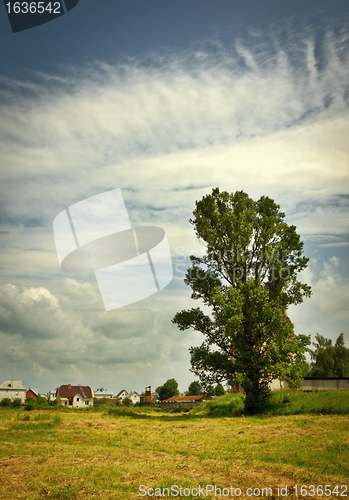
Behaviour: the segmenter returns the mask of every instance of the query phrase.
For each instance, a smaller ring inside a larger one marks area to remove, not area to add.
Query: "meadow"
[[[98,409],[80,410],[51,409],[30,411],[11,409],[0,409],[0,465],[1,469],[0,498],[8,500],[17,499],[57,499],[66,500],[160,498],[287,498],[291,500],[298,498],[345,498],[349,496],[348,480],[349,460],[349,392],[329,392],[312,394],[290,392],[273,394],[269,414],[249,417],[243,415],[243,396],[238,394],[216,399],[188,412],[171,413],[149,408],[121,408],[106,405]]]

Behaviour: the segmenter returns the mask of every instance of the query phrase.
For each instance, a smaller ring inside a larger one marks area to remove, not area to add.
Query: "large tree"
[[[284,214],[273,200],[263,195],[257,202],[241,191],[231,194],[215,188],[210,195],[205,196],[197,203],[190,222],[194,227],[197,236],[206,249],[204,257],[191,256],[191,266],[186,272],[185,283],[192,288],[192,299],[201,299],[205,309],[194,308],[177,313],[172,321],[182,330],[192,328],[202,333],[205,338],[201,346],[190,348],[192,372],[199,377],[204,386],[224,381],[232,385],[240,383],[246,392],[245,409],[248,413],[256,413],[265,409],[269,395],[269,383],[276,378],[287,380],[290,384],[299,385],[302,378],[300,362],[305,359],[304,354],[310,341],[309,336],[295,335],[292,324],[286,314],[287,307],[292,304],[298,304],[311,295],[311,288],[297,279],[297,273],[306,268],[308,260],[303,254],[303,246],[295,226],[286,224]]]

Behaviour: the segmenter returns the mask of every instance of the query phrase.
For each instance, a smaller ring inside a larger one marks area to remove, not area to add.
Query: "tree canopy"
[[[192,289],[192,298],[201,300],[208,312],[195,308],[178,312],[172,320],[182,330],[192,328],[202,333],[205,339],[201,346],[190,348],[192,372],[199,377],[204,387],[214,383],[225,381],[233,385],[240,382],[246,393],[245,410],[250,413],[262,411],[266,404],[269,393],[269,383],[276,378],[286,380],[291,384],[299,384],[302,377],[300,365],[310,340],[305,335],[295,335],[292,324],[286,314],[287,307],[292,304],[298,304],[311,295],[311,288],[297,279],[297,274],[307,267],[308,260],[303,254],[303,246],[295,226],[290,226],[284,221],[285,215],[273,200],[265,196],[254,202],[243,190],[230,194],[215,187],[211,194],[196,202],[196,207],[190,220],[200,241],[205,247],[205,256],[190,256],[191,266],[187,271],[184,282]]]
[[[189,385],[188,390],[188,395],[193,396],[197,396],[202,394],[202,387],[199,381],[194,381]]]
[[[344,336],[342,332],[338,337],[334,345],[332,345],[332,340],[324,337],[318,334],[316,336],[316,342],[312,343],[316,349],[310,352],[312,360],[310,371],[311,376],[320,377],[349,377],[349,349],[345,347]]]
[[[160,400],[165,400],[174,396],[178,396],[178,384],[176,380],[174,379],[168,379],[163,386],[158,387],[156,390]]]

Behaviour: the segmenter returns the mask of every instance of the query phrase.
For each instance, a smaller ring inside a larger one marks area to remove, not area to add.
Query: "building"
[[[200,395],[196,396],[175,396],[163,401],[160,401],[158,404],[163,408],[169,408],[173,409],[174,408],[191,409],[211,399],[204,395]]]
[[[32,398],[37,399],[39,397],[38,390],[36,387],[35,389],[29,388],[26,392],[26,398]]]
[[[126,398],[128,394],[129,393],[125,390],[121,390],[117,395],[116,398],[122,400]]]
[[[66,385],[63,385],[58,388],[56,394],[57,405],[61,405],[73,408],[80,408],[93,407],[93,400],[94,394],[92,390],[89,386],[83,386],[79,385],[75,386],[70,384]]]
[[[333,390],[349,390],[349,377],[341,377],[343,378],[335,377],[304,377],[302,385],[302,390],[305,391]]]
[[[5,398],[10,398],[11,400],[12,401],[16,399],[21,399],[22,403],[25,403],[26,394],[26,390],[23,386],[21,381],[8,380],[1,384],[0,387],[0,400],[1,400]]]
[[[135,391],[131,391],[125,396],[131,400],[133,404],[141,402],[140,401],[140,395]]]
[[[105,390],[107,389],[100,388],[102,389],[96,389],[98,390],[94,391],[94,398],[101,399],[113,399],[114,397],[114,396],[113,392],[109,391]]]
[[[49,402],[56,401],[56,395],[58,388],[54,389],[56,390],[50,390],[47,395],[47,398]]]

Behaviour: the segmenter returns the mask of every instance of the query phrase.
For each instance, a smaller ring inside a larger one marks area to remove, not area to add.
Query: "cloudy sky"
[[[349,246],[348,210],[349,196],[349,5],[347,0],[281,2],[277,0],[180,0],[164,2],[159,0],[82,0],[70,13],[37,28],[13,34],[3,8],[0,26],[3,49],[0,59],[0,190],[0,382],[13,378],[44,392],[70,382],[106,388],[117,393],[122,389],[142,391],[146,385],[157,386],[174,377],[183,392],[194,378],[190,371],[188,347],[202,343],[200,333],[179,331],[170,321],[178,310],[196,305],[183,281],[188,255],[203,252],[188,221],[197,200],[217,186],[227,191],[245,190],[254,200],[265,194],[280,204],[289,224],[295,224],[305,244],[305,254],[311,260],[301,279],[312,286],[313,297],[288,311],[297,333],[320,334],[335,340],[342,331],[349,347],[348,316],[349,292],[348,252]],[[69,206],[94,195],[120,187],[132,225],[155,225],[165,229],[172,254],[174,280],[159,293],[129,306],[105,312],[95,276],[64,272],[58,262],[52,227],[53,219]]]

